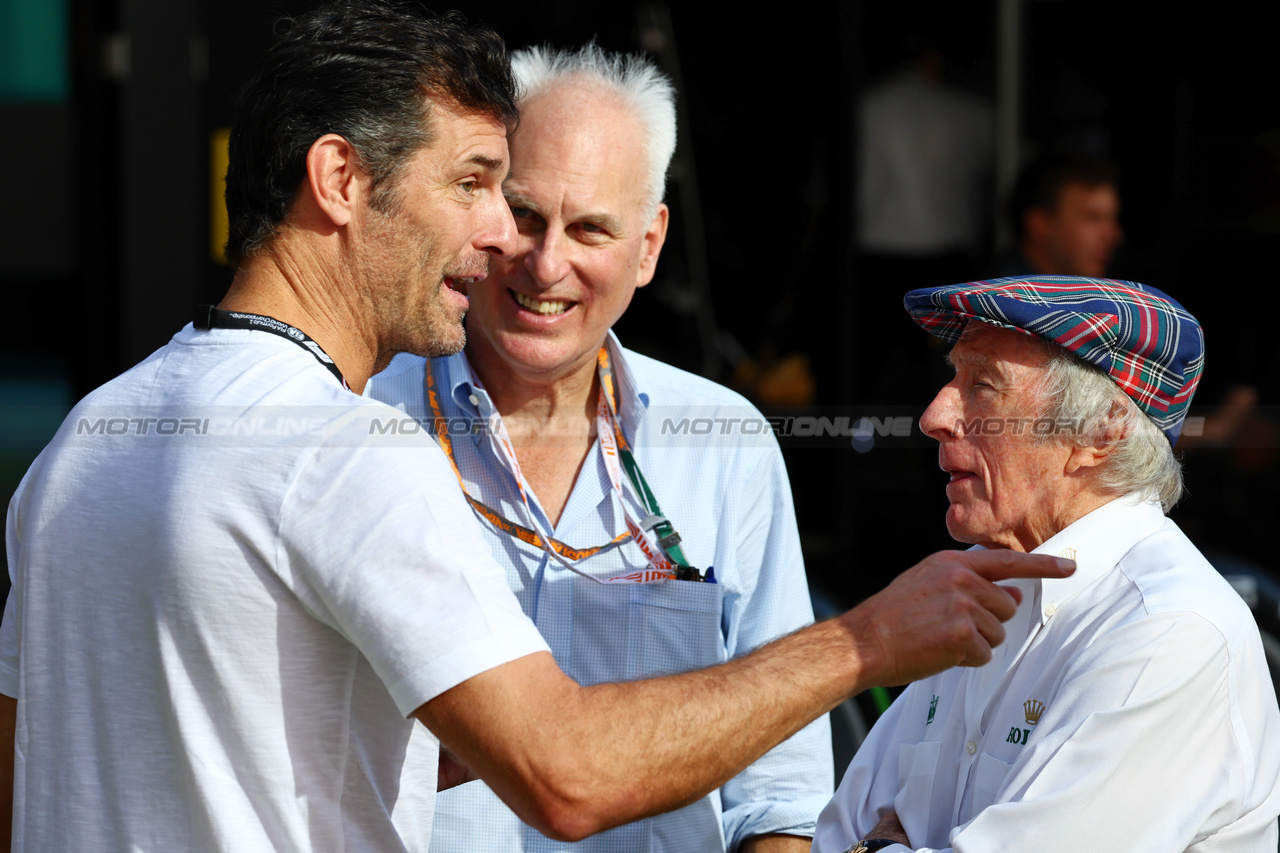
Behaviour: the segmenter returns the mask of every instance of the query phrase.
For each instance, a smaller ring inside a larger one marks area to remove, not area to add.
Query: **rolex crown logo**
[[[1024,704],[1025,719],[1028,724],[1033,725],[1037,725],[1045,708],[1043,703],[1037,700],[1026,700]]]
[[[1077,560],[1077,552],[1075,548],[1067,547],[1061,550],[1058,555],[1060,557],[1073,560]]]

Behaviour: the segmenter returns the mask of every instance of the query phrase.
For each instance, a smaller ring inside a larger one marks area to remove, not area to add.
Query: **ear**
[[[669,208],[664,204],[660,204],[650,225],[643,238],[642,254],[637,275],[637,287],[642,287],[648,284],[653,278],[660,253],[665,241],[669,219]]]
[[[1117,398],[1113,402],[1105,420],[1096,427],[1092,444],[1084,446],[1070,445],[1070,453],[1064,471],[1069,475],[1091,468],[1097,468],[1106,463],[1110,456],[1128,436],[1131,426],[1129,405],[1126,400]]]
[[[357,205],[367,199],[368,176],[361,166],[353,145],[344,137],[333,133],[320,136],[309,149],[306,160],[306,183],[316,207],[336,226],[341,227],[350,223]]]

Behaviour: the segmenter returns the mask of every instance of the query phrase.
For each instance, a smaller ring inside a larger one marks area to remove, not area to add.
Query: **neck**
[[[357,289],[337,280],[331,271],[345,268],[340,263],[327,263],[308,247],[281,235],[241,264],[227,294],[218,305],[219,309],[265,315],[298,328],[314,340],[332,359],[353,391],[361,394],[378,361],[378,344],[368,319],[347,297]]]
[[[467,355],[472,367],[497,407],[526,480],[554,526],[558,524],[595,435],[595,413],[599,385],[595,359],[554,375],[522,372],[483,345],[468,344]]]
[[[1029,553],[1083,517],[1120,496],[1090,489],[1078,493],[1058,507],[1037,525],[1031,525],[1019,531],[1013,531],[1005,537],[989,543],[982,543],[985,547],[1008,548],[1012,550]]]
[[[594,423],[599,382],[595,358],[565,371],[552,374],[534,373],[520,370],[481,344],[469,343],[466,351],[470,364],[505,421],[520,420],[537,427]]]

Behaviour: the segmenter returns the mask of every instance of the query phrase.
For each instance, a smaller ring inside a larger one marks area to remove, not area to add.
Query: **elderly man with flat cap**
[[[1051,276],[1001,279],[909,292],[904,303],[915,322],[954,345],[949,357],[956,374],[927,408],[920,427],[939,443],[939,465],[948,476],[946,525],[953,538],[977,547],[1071,556],[1080,569],[1069,579],[1019,582],[1023,598],[1006,642],[986,666],[966,672],[954,669],[912,685],[877,724],[820,819],[813,850],[832,853],[854,850],[1058,851],[1092,849],[1139,851],[1275,851],[1280,803],[1280,716],[1257,629],[1246,605],[1165,514],[1184,490],[1173,447],[1203,367],[1203,336],[1193,316],[1161,291],[1131,282]]]

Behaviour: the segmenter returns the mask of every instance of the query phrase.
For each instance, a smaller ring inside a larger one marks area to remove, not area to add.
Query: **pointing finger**
[[[990,581],[1006,580],[1016,578],[1044,578],[1057,579],[1069,576],[1076,570],[1075,561],[1043,554],[1028,554],[1002,549],[998,550],[982,550],[962,552],[964,560],[974,572]]]

